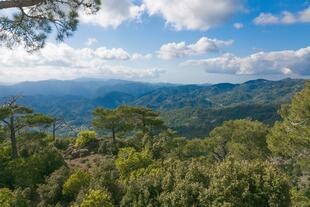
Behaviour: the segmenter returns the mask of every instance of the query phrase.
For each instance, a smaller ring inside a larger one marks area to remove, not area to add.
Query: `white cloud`
[[[152,59],[153,55],[152,54],[148,54],[144,55],[138,53],[134,53],[131,55],[131,59],[134,60],[148,60]]]
[[[40,80],[53,78],[62,79],[70,79],[85,76],[98,76],[136,79],[143,78],[154,78],[159,76],[163,71],[158,69],[150,68],[134,68],[126,66],[117,65],[107,61],[107,59],[114,59],[123,60],[131,57],[127,52],[122,49],[113,49],[109,50],[105,48],[99,48],[94,50],[89,48],[83,48],[79,49],[73,48],[66,44],[54,44],[48,43],[43,49],[35,53],[31,54],[24,51],[23,48],[15,48],[14,50],[10,50],[4,47],[0,47],[0,54],[2,54],[0,61],[0,81],[11,82],[26,80]],[[136,54],[131,56],[136,56]]]
[[[279,22],[279,18],[275,16],[270,13],[261,13],[259,16],[254,19],[254,23],[257,25],[261,25],[274,24],[278,24]]]
[[[220,51],[221,47],[230,45],[234,42],[232,41],[226,41],[214,39],[210,39],[207,37],[202,37],[201,39],[196,42],[197,43],[187,45],[185,42],[175,43],[176,42],[166,44],[161,46],[160,50],[158,52],[158,57],[162,59],[170,59],[189,56],[200,55],[207,54],[205,53],[212,52],[216,52]]]
[[[247,0],[155,0],[141,0],[141,3],[138,3],[134,0],[101,0],[101,8],[95,15],[89,15],[84,12],[80,12],[80,19],[82,23],[98,25],[105,28],[110,27],[116,28],[122,24],[123,22],[130,21],[140,20],[140,17],[146,12],[150,15],[159,15],[163,17],[169,25],[173,26],[177,30],[181,30],[185,29],[190,30],[207,30],[211,27],[213,27],[228,21],[233,16],[239,12],[245,11],[244,5]]]
[[[234,25],[233,25],[235,29],[242,29],[244,26],[244,24],[240,23],[234,23]]]
[[[85,43],[86,46],[91,46],[99,41],[95,38],[88,38],[86,42]]]
[[[97,48],[94,52],[96,56],[107,60],[129,60],[130,58],[130,54],[128,52],[121,48],[116,48],[108,49],[104,47]]]
[[[171,25],[177,30],[181,30],[185,29],[192,30],[207,30],[211,27],[216,26],[225,22],[231,18],[236,13],[244,11],[244,0],[144,0],[145,7],[150,15],[160,15],[166,20],[167,24]]]
[[[231,54],[226,54],[220,57],[208,59],[200,60],[194,60],[186,61],[183,65],[199,66],[205,69],[206,72],[211,73],[243,74],[250,75],[255,75],[278,74],[287,75],[291,74],[302,75],[310,75],[310,46],[297,50],[288,50],[273,52],[262,52],[256,53],[246,57],[238,57]]]
[[[267,25],[282,24],[286,24],[305,23],[310,23],[310,6],[306,9],[296,13],[292,13],[287,11],[283,11],[280,15],[276,15],[269,13],[262,13],[257,17],[254,19],[254,23],[257,25]]]
[[[111,27],[116,28],[124,22],[130,20],[134,20],[139,19],[142,14],[144,11],[144,5],[136,5],[131,1],[133,0],[101,0],[101,9],[94,15],[89,15],[82,12],[81,11],[80,18],[81,22],[84,23],[97,25],[105,28],[107,27]]]

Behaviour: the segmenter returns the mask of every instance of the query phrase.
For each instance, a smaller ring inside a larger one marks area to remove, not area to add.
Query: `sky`
[[[30,55],[21,48],[8,49],[0,46],[0,82],[14,82],[53,79],[72,79],[84,77],[112,79],[121,79],[152,82],[193,83],[243,82],[248,80],[262,78],[274,80],[290,77],[295,78],[310,78],[310,0],[304,0],[169,0],[101,0],[101,10],[95,15],[88,15],[80,12],[80,23],[78,29],[73,36],[60,43],[55,41],[53,36],[49,37],[46,46],[41,50]]]

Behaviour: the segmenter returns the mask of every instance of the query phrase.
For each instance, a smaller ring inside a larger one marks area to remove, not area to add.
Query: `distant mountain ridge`
[[[96,98],[104,95],[108,93],[117,91],[130,94],[136,96],[138,96],[164,86],[173,86],[173,84],[169,84],[161,83],[156,84],[140,82],[112,79],[107,80],[101,79],[90,79],[82,78],[84,79],[66,80],[50,80],[30,82],[30,81],[18,83],[13,85],[4,85],[0,86],[0,96],[7,96],[19,94],[26,96],[46,95],[59,96],[64,96],[69,95],[85,97],[90,98]]]
[[[289,101],[292,95],[303,88],[305,80],[295,79],[285,79],[278,81],[271,81],[260,79],[251,81],[240,84],[235,84],[225,83],[208,86],[190,85],[181,86],[170,88],[160,88],[142,96],[133,102],[134,105],[148,106],[149,107],[162,110],[197,107],[210,107],[214,108],[234,106],[241,104],[280,104]]]
[[[139,82],[116,80],[79,79],[71,81],[61,81],[55,80],[35,82],[26,82],[9,86],[0,86],[0,97],[19,94],[25,95],[20,103],[34,108],[34,110],[65,119],[73,125],[78,127],[83,126],[90,126],[91,120],[91,113],[96,107],[115,108],[121,105],[128,105],[149,107],[162,113],[162,116],[168,125],[180,133],[189,137],[206,135],[213,128],[226,120],[247,118],[261,121],[267,124],[272,124],[278,119],[277,110],[280,104],[287,103],[295,93],[303,89],[305,80],[297,79],[285,79],[278,81],[272,81],[261,79],[249,81],[239,84],[223,83],[211,85],[206,84],[200,85],[183,85],[160,83],[156,84]]]

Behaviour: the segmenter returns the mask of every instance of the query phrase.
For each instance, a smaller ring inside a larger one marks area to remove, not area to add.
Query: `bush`
[[[295,207],[309,207],[310,205],[310,186],[308,186],[308,189],[300,189],[298,190],[295,188],[291,190],[292,200],[292,206]]]
[[[61,168],[52,173],[46,180],[46,183],[38,186],[37,192],[39,196],[39,200],[40,200],[38,207],[44,207],[50,205],[54,205],[58,203],[58,202],[62,200],[62,188],[69,175],[69,169],[66,167],[61,167]]]
[[[96,140],[96,132],[94,131],[83,131],[81,132],[80,132],[77,139],[76,138],[75,146],[78,148],[82,148],[86,146],[91,143],[95,142]]]
[[[276,168],[268,162],[252,161],[239,161],[229,158],[218,165],[212,170],[210,172],[210,183],[207,190],[202,197],[203,203],[207,206],[217,207],[218,206],[245,207],[261,207],[265,206],[272,207],[290,207],[290,189],[287,177]]]
[[[111,198],[109,194],[106,190],[90,190],[90,191],[79,206],[80,207],[113,207],[113,205],[111,201]]]
[[[90,182],[91,178],[90,174],[87,172],[80,170],[78,170],[70,176],[65,183],[64,183],[62,192],[66,199],[70,201],[74,199],[82,188],[88,186]]]
[[[67,149],[70,144],[70,139],[68,138],[56,138],[53,144],[56,148],[60,150],[63,150]]]
[[[93,178],[91,183],[90,188],[95,189],[105,189],[109,192],[111,193],[111,198],[116,206],[120,206],[118,205],[123,195],[123,189],[119,182],[119,176],[120,178],[119,172],[117,169],[113,158],[105,157],[104,158],[101,162],[100,165],[93,170]]]
[[[13,187],[20,187],[24,188],[29,187],[35,189],[36,185],[44,182],[45,176],[47,176],[64,165],[64,161],[62,155],[57,152],[56,150],[52,149],[47,149],[39,153],[33,155],[27,158],[21,158],[15,159],[9,162],[6,167],[7,172],[10,176],[12,180],[10,181]]]
[[[115,142],[111,139],[103,139],[105,140],[101,140],[99,144],[98,153],[100,153],[106,155],[117,155],[120,148],[122,148],[126,147],[126,141],[120,139],[116,139]]]
[[[117,169],[118,169],[122,177],[125,178],[129,176],[133,171],[143,168],[145,168],[150,165],[153,161],[150,155],[145,151],[141,152],[137,152],[134,148],[121,148],[119,152],[116,161],[115,161]]]
[[[13,205],[14,201],[14,193],[8,189],[7,188],[4,188],[0,189],[0,206],[3,207],[11,207]]]
[[[28,198],[30,197],[30,189],[24,189],[26,190],[18,189],[14,192],[6,188],[2,188],[1,190],[0,188],[0,206],[3,207],[26,207],[31,206],[30,201]]]

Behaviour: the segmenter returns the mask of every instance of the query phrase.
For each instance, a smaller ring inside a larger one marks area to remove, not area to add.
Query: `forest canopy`
[[[217,207],[221,206],[238,207],[308,207],[310,203],[310,151],[310,83],[308,82],[303,90],[295,95],[290,104],[283,105],[279,113],[282,119],[271,127],[257,121],[247,120],[233,120],[224,122],[221,126],[216,127],[204,138],[189,139],[178,136],[162,122],[160,114],[149,109],[141,107],[121,106],[115,109],[96,108],[93,112],[93,126],[86,130],[80,130],[75,138],[53,136],[51,131],[55,118],[36,113],[31,109],[18,104],[14,100],[2,105],[0,111],[0,206],[9,207],[47,206],[56,207],[74,207],[131,206],[135,207],[154,206],[196,206]]]

